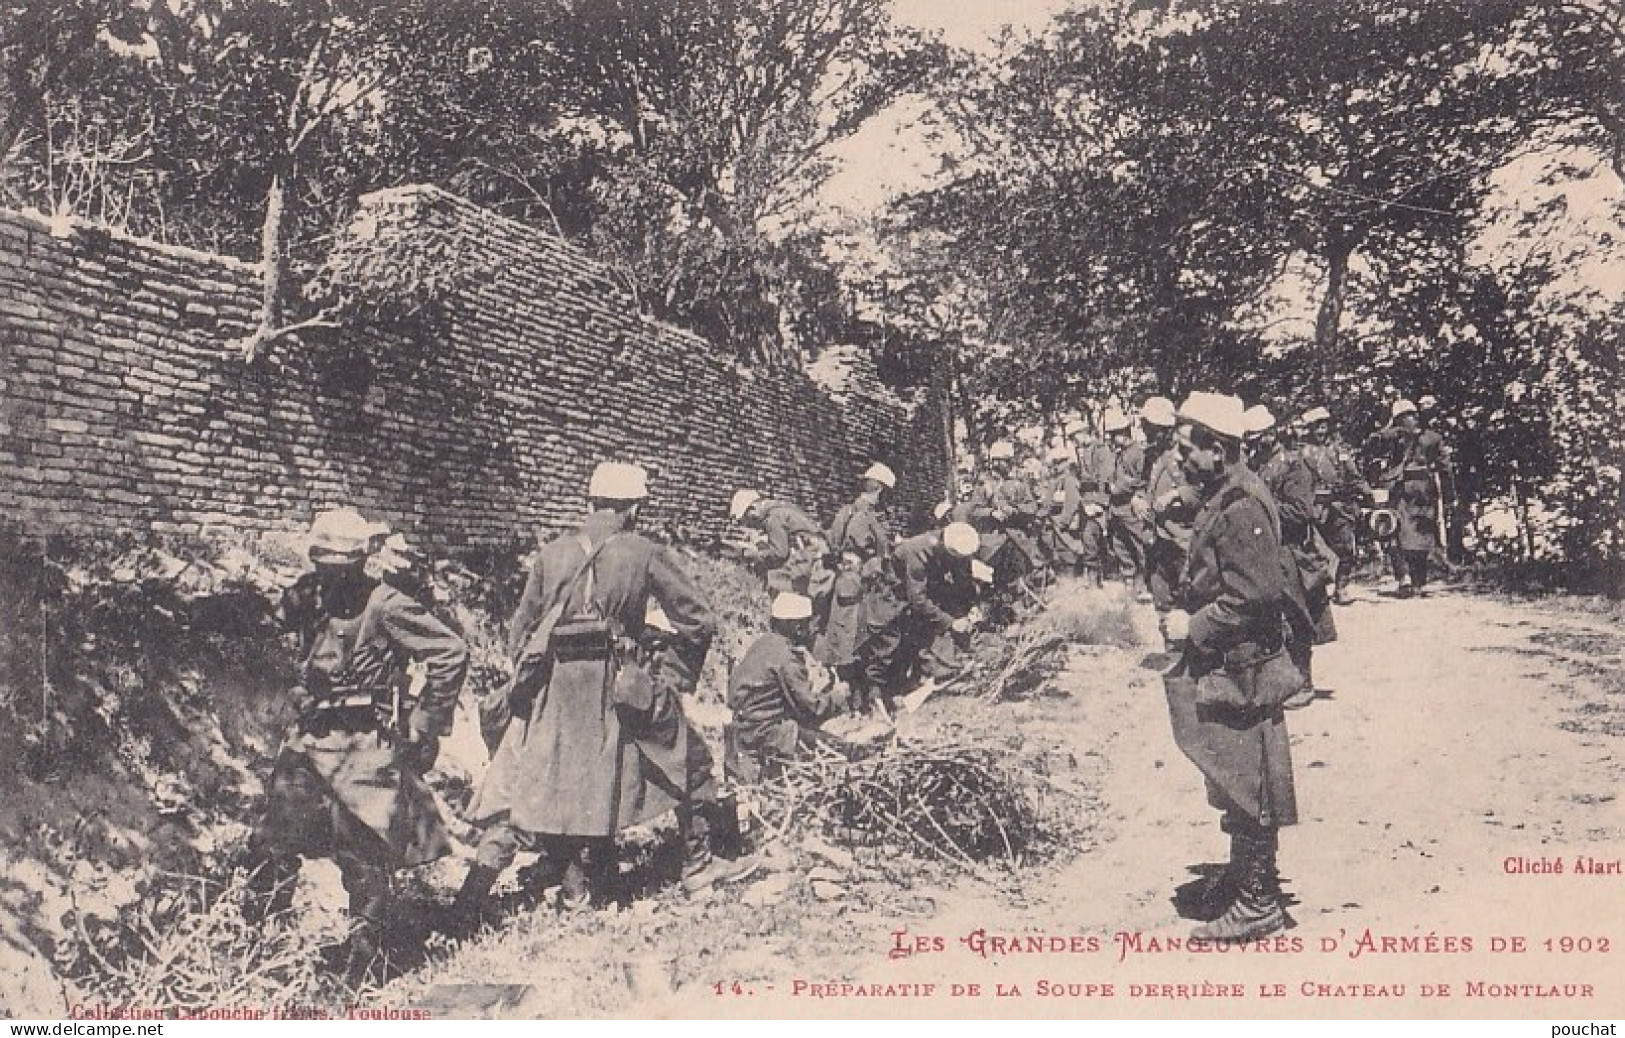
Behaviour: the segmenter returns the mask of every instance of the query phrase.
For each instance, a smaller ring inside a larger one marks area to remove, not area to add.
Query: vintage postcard
[[[888,1018],[1612,1020],[1625,1016],[1625,629],[1619,379],[1625,227],[1625,23],[1604,0],[406,0],[17,0],[0,24],[0,1017],[39,1021]]]

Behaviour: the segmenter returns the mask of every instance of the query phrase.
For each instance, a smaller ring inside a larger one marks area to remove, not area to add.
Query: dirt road
[[[926,1015],[1478,1017],[1612,1018],[1625,1010],[1625,803],[1619,798],[1625,775],[1625,698],[1619,629],[1600,620],[1448,590],[1405,602],[1367,591],[1337,613],[1342,639],[1316,652],[1321,699],[1290,717],[1303,824],[1282,833],[1281,863],[1297,926],[1265,948],[1193,951],[1178,944],[1193,924],[1177,917],[1169,897],[1199,863],[1222,861],[1227,847],[1196,772],[1172,744],[1159,678],[1125,652],[1080,653],[1061,682],[1073,694],[1053,718],[1081,754],[1097,754],[1104,812],[1100,842],[1020,900],[970,889],[942,900],[934,917],[909,921],[909,936],[942,948],[888,961],[889,933],[878,933],[848,961],[776,962],[752,994],[721,1005],[711,992],[684,990],[654,1008],[675,1013]],[[989,937],[1058,938],[1084,950],[978,952],[965,938],[979,930]],[[938,985],[929,996],[905,987],[814,999],[810,983]],[[951,996],[955,983],[982,985],[979,996]],[[1585,858],[1610,872],[1574,874]],[[995,984],[1020,993],[998,997]]]

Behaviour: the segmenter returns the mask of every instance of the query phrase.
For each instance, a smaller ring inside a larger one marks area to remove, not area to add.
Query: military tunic
[[[683,715],[678,696],[667,696],[651,727],[631,726],[612,701],[605,660],[554,660],[547,683],[522,717],[517,714],[505,733],[468,816],[477,823],[500,822],[523,833],[602,838],[675,807],[693,793],[699,767],[709,765],[709,753]],[[541,549],[510,627],[509,649],[516,659],[540,619],[569,592],[590,548],[604,547],[591,565],[590,601],[633,643],[642,641],[649,598],[657,600],[675,630],[662,657],[661,675],[673,692],[693,690],[716,628],[711,609],[667,549],[636,533],[620,530],[620,518],[611,512],[595,512],[576,533],[552,541]],[[567,613],[588,597],[583,586]]]
[[[865,610],[883,590],[886,564],[893,542],[891,531],[866,500],[861,497],[838,510],[827,537],[831,550],[839,560],[821,633],[815,647],[815,658],[831,667],[847,666],[855,662],[867,625]]]
[[[436,738],[450,732],[458,695],[468,668],[467,644],[412,597],[386,584],[375,584],[365,593],[364,606],[353,616],[335,615],[312,581],[301,580],[286,603],[303,651],[302,684],[313,702],[286,732],[267,791],[267,805],[256,829],[255,842],[285,854],[316,856],[350,855],[392,870],[427,863],[448,853],[451,847],[433,798],[401,751],[409,734]],[[408,696],[412,661],[422,666],[424,681],[415,703]]]
[[[1110,502],[1110,486],[1116,459],[1111,447],[1103,442],[1098,441],[1082,445],[1077,451],[1079,471],[1080,507],[1079,532],[1080,548],[1080,565],[1098,574],[1105,562],[1107,551],[1107,512]]]
[[[1337,634],[1330,600],[1329,561],[1320,550],[1314,527],[1316,491],[1314,472],[1296,450],[1278,449],[1261,465],[1259,475],[1270,491],[1278,510],[1282,541],[1298,590],[1311,622],[1309,628],[1293,632],[1300,642],[1323,644],[1336,640]],[[1301,666],[1307,666],[1306,650],[1300,648],[1296,656]]]
[[[771,593],[791,591],[815,597],[828,593],[827,579],[823,579],[823,559],[828,549],[823,529],[801,509],[789,502],[761,499],[753,506],[760,514],[766,544],[758,560]]]
[[[815,741],[819,724],[838,713],[844,706],[827,689],[813,689],[805,651],[780,634],[771,631],[754,641],[730,675],[727,696],[740,749],[764,764],[773,757],[791,758]]]
[[[1252,472],[1238,464],[1213,488],[1195,519],[1189,553],[1177,596],[1180,607],[1190,614],[1189,635],[1181,660],[1164,679],[1175,742],[1206,778],[1210,803],[1226,812],[1240,812],[1257,824],[1268,827],[1296,824],[1297,810],[1287,729],[1281,707],[1246,709],[1197,703],[1199,681],[1203,676],[1223,666],[1226,652],[1237,656],[1281,651],[1283,644],[1283,607],[1288,595],[1276,514],[1267,489]]]
[[[1147,581],[1157,611],[1171,610],[1191,537],[1191,524],[1201,504],[1200,491],[1185,478],[1177,450],[1170,448],[1162,451],[1152,461],[1146,491],[1152,510],[1151,541],[1147,549]]]
[[[1046,509],[1040,542],[1040,546],[1056,566],[1071,570],[1078,565],[1082,557],[1083,545],[1078,533],[1082,498],[1080,481],[1072,466],[1067,463],[1054,472],[1046,485],[1041,502]]]
[[[1337,557],[1336,586],[1342,587],[1351,576],[1358,557],[1358,527],[1361,504],[1371,498],[1371,488],[1360,471],[1351,447],[1335,437],[1324,444],[1305,444],[1300,452],[1316,475],[1316,520],[1318,531]]]
[[[1143,515],[1148,472],[1148,461],[1144,444],[1132,441],[1116,454],[1110,485],[1110,503],[1107,530],[1111,553],[1117,564],[1120,577],[1144,572],[1146,548],[1151,532]]]

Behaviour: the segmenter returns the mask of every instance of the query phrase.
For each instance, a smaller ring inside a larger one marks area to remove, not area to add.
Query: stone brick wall
[[[509,544],[538,530],[559,530],[580,516],[587,474],[602,457],[638,461],[652,469],[651,521],[695,535],[720,531],[731,490],[746,484],[802,502],[827,522],[871,458],[889,462],[902,476],[894,516],[918,518],[941,494],[945,469],[941,413],[933,399],[906,404],[874,385],[831,399],[800,371],[745,369],[694,335],[641,318],[604,268],[568,244],[435,189],[417,186],[367,197],[352,234],[411,233],[416,226],[442,227],[479,254],[482,279],[457,291],[436,341],[378,328],[347,328],[320,341],[278,343],[250,366],[231,343],[252,330],[261,280],[257,266],[126,238],[81,223],[68,227],[0,209],[0,512],[35,529],[130,529],[182,535],[298,529],[316,509],[344,502],[402,525],[441,547]]]

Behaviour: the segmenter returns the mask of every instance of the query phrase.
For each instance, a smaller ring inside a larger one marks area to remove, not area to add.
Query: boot
[[[1221,870],[1202,877],[1180,898],[1183,915],[1206,922],[1214,921],[1226,912],[1235,901],[1240,887],[1245,855],[1243,837],[1231,834],[1229,860]]]
[[[351,933],[345,945],[345,973],[352,984],[379,976],[383,968],[381,932],[391,901],[388,871],[377,865],[346,857],[339,860],[342,881],[350,896]]]
[[[272,917],[290,911],[301,864],[299,856],[279,855],[251,845],[245,853],[243,863],[249,872],[241,912],[246,922],[259,926]]]
[[[1272,830],[1261,836],[1245,836],[1237,833],[1244,859],[1236,898],[1226,912],[1217,919],[1192,931],[1191,939],[1219,943],[1240,943],[1266,936],[1284,929],[1288,923],[1281,903],[1278,878],[1275,871],[1275,835]]]
[[[484,912],[490,892],[503,870],[477,862],[472,863],[453,902],[451,910],[451,928],[456,935],[465,936],[473,934],[484,922]]]
[[[683,831],[685,851],[682,885],[685,893],[694,894],[717,885],[740,881],[747,878],[759,869],[760,863],[754,856],[739,855],[737,846],[728,847],[730,831],[737,841],[737,810],[731,801],[708,800],[696,803],[690,802],[679,809],[679,822]],[[733,814],[732,823],[724,816],[728,813]]]

